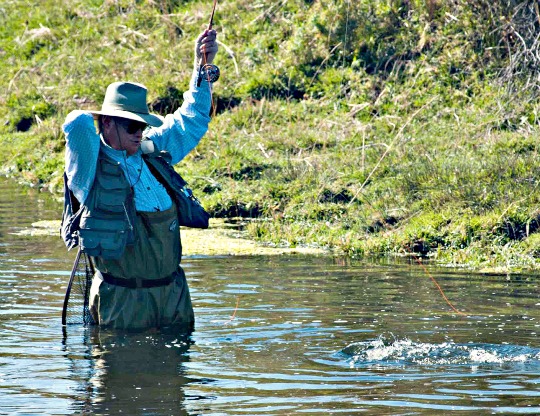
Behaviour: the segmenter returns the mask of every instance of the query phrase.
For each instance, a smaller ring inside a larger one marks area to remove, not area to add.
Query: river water
[[[120,415],[217,415],[362,414],[385,415],[454,414],[540,414],[540,300],[537,275],[480,275],[458,270],[429,267],[425,269],[414,263],[368,262],[316,256],[188,257],[183,260],[193,299],[197,323],[192,336],[151,332],[126,334],[71,325],[62,331],[60,315],[66,285],[75,253],[67,253],[58,236],[27,236],[25,232],[34,221],[59,218],[61,205],[47,194],[25,190],[5,180],[0,180],[0,415]],[[442,297],[430,276],[436,279],[447,297],[463,315],[452,310]]]

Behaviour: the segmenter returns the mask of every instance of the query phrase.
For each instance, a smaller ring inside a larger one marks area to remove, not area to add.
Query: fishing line
[[[388,153],[393,149],[397,141],[402,136],[405,129],[421,111],[435,101],[435,97],[420,108],[416,110],[410,118],[404,123],[395,136],[392,141],[383,154],[379,159],[358,190],[351,199],[348,204],[350,206],[353,202],[359,198],[363,190]],[[429,272],[420,259],[409,250],[410,254],[414,257],[416,262],[422,267],[424,271],[436,286],[446,303],[457,313],[461,315],[466,315],[458,310],[457,310],[449,300],[436,280]],[[383,216],[381,216],[382,220],[386,223]]]
[[[421,266],[425,273],[432,281],[435,285],[445,301],[450,307],[454,311],[458,314],[465,316],[466,314],[457,310],[445,294],[442,288],[437,281],[427,269],[424,264],[419,257],[414,254],[410,249],[406,249],[410,254],[420,266]],[[362,196],[362,200],[375,210],[377,210],[365,196]],[[388,224],[388,223],[381,214],[382,223]]]
[[[239,305],[240,300],[240,296],[237,296],[236,305],[232,315],[231,315],[230,319],[224,322],[223,321],[223,325],[229,324],[231,322],[235,319],[236,315]]]
[[[424,271],[433,282],[442,296],[446,303],[458,314],[463,315],[467,315],[455,308],[453,304],[449,300],[445,294],[442,288],[435,279],[429,272],[419,257],[414,254],[411,250],[407,250],[415,260],[423,269]],[[368,176],[368,180],[372,175],[388,152],[387,150],[379,160],[376,165],[373,169]],[[361,196],[361,192],[367,182],[367,179],[362,185],[360,189],[354,196],[355,199],[359,199]],[[376,209],[367,198],[363,195],[362,200],[368,203],[372,208]],[[382,223],[388,224],[383,215],[381,215]],[[401,128],[399,135],[403,130]],[[392,141],[392,146],[394,143]]]
[[[450,307],[453,311],[460,315],[465,316],[466,316],[466,314],[458,310],[447,297],[444,292],[443,290],[437,281],[427,269],[419,257],[418,257],[411,252],[412,255],[415,260],[422,268],[435,285],[445,301]]]

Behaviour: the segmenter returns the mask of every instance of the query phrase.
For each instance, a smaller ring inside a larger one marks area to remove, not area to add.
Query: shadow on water
[[[458,270],[429,267],[450,300],[464,315],[453,313],[423,269],[410,262],[375,262],[314,256],[190,257],[183,260],[197,318],[194,333],[120,333],[71,325],[63,336],[59,316],[74,253],[67,253],[58,236],[23,237],[16,232],[35,221],[59,218],[60,204],[37,192],[24,193],[9,183],[0,183],[0,415],[48,414],[128,415],[348,414],[400,415],[433,414],[540,414],[540,348],[537,335],[540,325],[538,277],[534,275],[480,275]]]

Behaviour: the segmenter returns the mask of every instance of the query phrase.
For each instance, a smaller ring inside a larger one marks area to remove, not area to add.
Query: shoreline
[[[296,247],[292,248],[284,247],[274,247],[267,245],[242,237],[239,231],[229,226],[224,220],[218,219],[211,219],[209,229],[198,229],[183,227],[181,229],[182,245],[183,256],[228,256],[251,255],[273,255],[292,254],[315,255],[329,255],[330,251],[319,248],[309,247]],[[32,223],[31,226],[13,234],[24,236],[58,236],[58,231],[60,227],[60,220],[43,220]]]

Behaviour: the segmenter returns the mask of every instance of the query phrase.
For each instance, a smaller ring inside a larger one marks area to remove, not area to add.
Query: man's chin
[[[129,149],[126,149],[127,152],[130,156],[134,154],[138,151],[140,147],[140,143],[132,143],[129,147]]]

